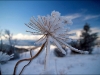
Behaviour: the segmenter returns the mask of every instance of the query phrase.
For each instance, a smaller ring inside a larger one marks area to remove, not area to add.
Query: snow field
[[[96,51],[98,52],[100,49],[100,48],[94,48],[95,51],[92,51],[95,53],[91,55],[85,54],[86,55],[82,54],[79,54],[71,55],[61,58],[55,57],[53,53],[53,49],[56,47],[52,46],[51,49],[50,56],[50,60],[49,60],[50,62],[49,69],[48,73],[49,72],[52,74],[61,74],[59,75],[66,74],[100,74],[100,56],[99,52],[97,55]],[[43,74],[44,68],[45,61],[44,63],[45,55],[45,50],[35,59],[33,59],[33,60],[24,70],[22,74],[28,74],[26,75],[31,74]],[[14,67],[17,61],[24,58],[29,58],[30,56],[29,57],[29,52],[25,52],[27,53],[22,53],[21,56],[21,58],[17,60],[10,61],[5,64],[1,65],[2,74],[4,75],[7,74],[12,74],[13,72]],[[18,75],[24,65],[28,63],[29,62],[23,62],[21,63],[20,63],[17,70],[17,73]],[[33,53],[33,56],[38,50],[35,51],[35,50],[31,53]]]

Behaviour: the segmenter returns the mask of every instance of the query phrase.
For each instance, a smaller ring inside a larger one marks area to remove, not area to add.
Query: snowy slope
[[[94,52],[95,54],[90,55],[86,54],[88,55],[82,55],[80,54],[76,55],[72,55],[61,58],[58,58],[54,56],[53,51],[54,47],[53,45],[51,49],[50,62],[50,68],[49,68],[53,75],[54,74],[61,74],[59,75],[64,74],[100,74],[100,54],[96,54],[95,50]],[[40,54],[40,56],[33,60],[30,65],[25,68],[22,74],[41,74],[43,72],[44,68],[44,64],[45,50]],[[13,72],[14,67],[16,63],[18,60],[13,60],[15,61],[9,61],[8,63],[1,65],[2,74],[4,75],[7,74],[12,74]],[[24,58],[29,58],[30,56],[29,57],[29,52],[21,54],[21,58],[19,60]],[[20,70],[21,72],[21,68],[28,62],[22,62],[18,67],[17,74],[18,74]],[[33,51],[33,56],[36,52],[38,51]],[[96,51],[96,49],[100,50],[100,48],[95,48]]]

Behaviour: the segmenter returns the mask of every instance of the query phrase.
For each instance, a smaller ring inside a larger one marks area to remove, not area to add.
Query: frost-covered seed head
[[[49,36],[51,38],[49,40],[55,43],[55,44],[61,51],[61,52],[65,54],[65,52],[62,47],[62,44],[66,45],[75,50],[78,50],[74,48],[69,46],[69,45],[66,44],[65,40],[68,40],[66,41],[70,40],[68,32],[68,27],[64,25],[72,24],[71,23],[73,22],[69,19],[65,17],[67,16],[61,16],[61,14],[60,13],[56,11],[52,11],[51,15],[43,16],[38,16],[38,19],[34,19],[36,18],[32,17],[29,24],[26,24],[28,27],[34,30],[33,32],[29,31],[28,32],[32,33],[34,35],[45,35],[39,39],[35,44],[40,44],[38,45],[43,44],[46,42],[46,41]],[[79,50],[78,52],[80,52]]]

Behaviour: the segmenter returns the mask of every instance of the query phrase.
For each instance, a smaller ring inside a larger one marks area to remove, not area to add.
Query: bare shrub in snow
[[[12,57],[13,59],[13,54],[11,55],[5,54],[7,53],[0,52],[0,63],[3,63],[4,61],[4,63],[11,59]]]
[[[1,75],[1,64],[4,64],[5,63],[12,58],[13,58],[13,54],[11,55],[7,55],[7,54],[0,51],[0,75]]]
[[[14,57],[11,59],[16,59],[20,57],[19,54],[15,49],[15,45],[17,44],[17,39],[12,40],[14,39],[12,39],[13,35],[14,34],[10,34],[12,33],[8,30],[5,30],[5,34],[4,37],[8,40],[9,44],[8,46],[10,46],[5,49],[7,50],[7,48],[9,48],[7,52],[9,55],[12,54],[14,54]]]
[[[58,57],[63,57],[67,55],[65,54],[64,54],[61,52],[60,52],[58,48],[55,48],[54,51],[54,55]],[[66,51],[65,48],[64,50]]]

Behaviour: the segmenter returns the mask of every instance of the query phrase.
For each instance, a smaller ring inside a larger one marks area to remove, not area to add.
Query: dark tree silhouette
[[[83,34],[79,37],[81,38],[80,41],[80,46],[82,50],[90,51],[89,52],[89,54],[91,54],[93,49],[93,46],[95,46],[95,41],[98,37],[97,33],[91,33],[92,31],[90,29],[90,25],[87,23],[86,23],[83,28],[82,33]]]

